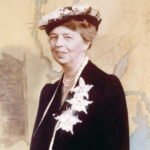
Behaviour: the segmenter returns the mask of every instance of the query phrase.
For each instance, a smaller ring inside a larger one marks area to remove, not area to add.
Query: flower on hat
[[[69,10],[67,7],[61,7],[57,9],[56,10],[45,17],[43,17],[41,22],[39,24],[40,29],[44,29],[43,26],[45,26],[54,21],[61,19],[65,16],[65,17],[73,15],[83,15],[85,14],[90,15],[94,17],[99,21],[100,20],[100,16],[99,11],[95,10],[94,12],[91,8],[90,10],[91,7],[85,5],[81,6],[83,5],[73,5],[72,8],[71,6]]]
[[[78,94],[76,94],[72,99],[68,100],[65,100],[72,105],[71,108],[73,110],[80,111],[78,112],[82,111],[86,113],[87,115],[86,106],[87,106],[92,103],[93,103],[93,101],[89,101],[84,99],[82,95]]]
[[[73,116],[73,111],[71,109],[67,109],[69,110],[63,111],[63,113],[59,116],[55,117],[55,119],[59,121],[59,122],[58,126],[56,130],[60,129],[61,127],[61,129],[66,131],[69,132],[70,131],[73,135],[73,125],[78,124],[76,123],[81,123],[82,121],[77,118],[78,117]]]
[[[66,15],[71,13],[71,11],[67,9],[64,10],[66,11],[62,12]]]
[[[88,8],[89,10],[89,6],[83,5],[84,6],[80,5],[76,5],[72,6],[72,8],[73,11],[83,12],[87,11]]]
[[[80,5],[73,5],[72,8],[73,10],[77,10],[78,8],[78,10],[83,12],[84,11],[88,9],[89,7],[90,6],[82,5],[84,6]]]
[[[92,10],[90,14],[93,16],[95,16],[99,13],[97,11],[93,10]]]

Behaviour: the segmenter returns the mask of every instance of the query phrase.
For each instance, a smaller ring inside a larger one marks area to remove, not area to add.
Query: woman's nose
[[[63,39],[60,35],[57,39],[56,46],[58,47],[63,46]]]

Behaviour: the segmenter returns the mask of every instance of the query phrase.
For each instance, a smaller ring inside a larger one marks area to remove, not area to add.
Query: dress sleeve
[[[106,101],[106,106],[104,110],[105,116],[104,114],[103,122],[104,138],[105,144],[108,150],[129,150],[129,133],[128,120],[128,116],[126,102],[124,91],[121,84],[119,80],[116,76],[112,75],[110,75],[110,79],[108,84],[107,84]]]

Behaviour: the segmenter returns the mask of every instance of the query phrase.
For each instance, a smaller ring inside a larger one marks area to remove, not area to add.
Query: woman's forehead
[[[71,29],[62,25],[63,26],[59,26],[53,29],[50,33],[50,35],[55,34],[72,34],[70,35],[80,34],[78,32]]]

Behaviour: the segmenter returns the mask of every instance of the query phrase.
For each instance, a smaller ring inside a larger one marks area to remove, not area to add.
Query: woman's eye
[[[57,39],[57,36],[51,36],[50,39]]]
[[[66,39],[73,39],[69,36],[65,36]]]

